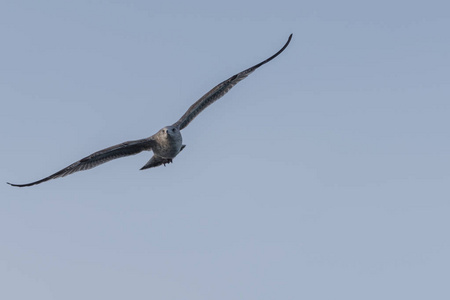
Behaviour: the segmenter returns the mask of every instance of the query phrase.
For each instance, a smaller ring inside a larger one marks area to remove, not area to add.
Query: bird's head
[[[164,137],[170,136],[171,137],[175,137],[181,134],[178,128],[173,126],[167,126],[163,128],[157,133],[161,136]]]

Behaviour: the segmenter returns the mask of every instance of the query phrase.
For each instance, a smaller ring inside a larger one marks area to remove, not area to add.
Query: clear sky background
[[[450,97],[450,6],[447,1],[296,1],[181,1],[3,1],[0,5],[0,78],[1,182],[25,183],[45,177],[93,152],[124,141],[147,137],[178,119],[192,103],[220,81],[274,54],[293,32],[292,44],[278,57],[255,72],[197,117],[182,133],[187,148],[168,166],[139,172],[152,154],[147,152],[28,188],[16,188],[0,184],[0,299],[225,299],[450,299]]]

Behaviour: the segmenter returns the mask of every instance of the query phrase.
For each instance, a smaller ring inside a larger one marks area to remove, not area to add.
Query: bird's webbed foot
[[[165,166],[167,166],[165,165],[173,162],[172,159],[166,159],[166,161],[162,164]]]

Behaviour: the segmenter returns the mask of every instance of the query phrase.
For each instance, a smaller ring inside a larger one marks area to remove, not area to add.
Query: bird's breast
[[[157,155],[164,158],[173,158],[180,152],[182,144],[182,138],[180,133],[172,135],[168,135],[162,138],[158,139],[156,144],[153,148],[153,152]]]

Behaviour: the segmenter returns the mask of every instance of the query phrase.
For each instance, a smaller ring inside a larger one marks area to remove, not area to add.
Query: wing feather
[[[133,155],[141,152],[145,150],[151,150],[154,142],[152,138],[138,140],[125,142],[117,145],[112,146],[96,152],[80,160],[57,172],[49,176],[37,181],[25,184],[17,184],[7,183],[12,186],[23,187],[35,185],[53,179],[66,176],[76,172],[90,169],[107,162],[121,157]]]
[[[232,76],[219,84],[212,89],[203,96],[192,105],[186,112],[173,126],[177,127],[181,130],[185,128],[195,117],[207,107],[223,96],[234,86],[258,68],[263,65],[270,61],[282,53],[289,44],[293,35],[291,34],[288,39],[284,46],[276,53],[267,59],[239,73]]]

